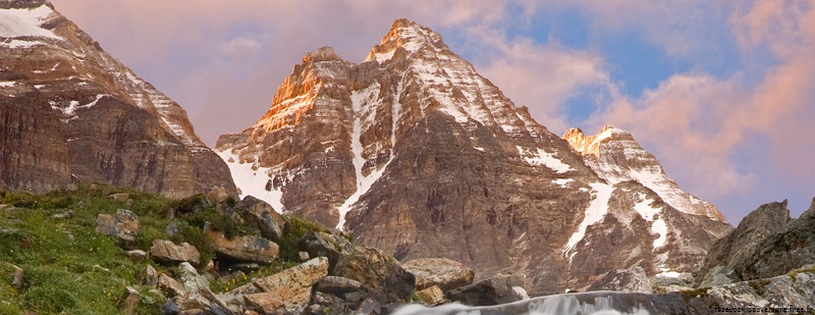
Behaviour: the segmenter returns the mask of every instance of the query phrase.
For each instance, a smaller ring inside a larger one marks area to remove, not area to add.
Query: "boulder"
[[[322,278],[328,275],[328,260],[324,257],[318,257],[299,265],[285,270],[271,276],[255,279],[251,283],[235,289],[232,293],[244,294],[248,307],[264,314],[276,314],[283,311],[295,313],[300,313],[305,309],[311,296],[312,285]]]
[[[148,253],[142,250],[130,250],[125,253],[129,259],[135,261],[143,259],[148,257]]]
[[[279,248],[277,244],[264,238],[250,235],[236,236],[230,239],[226,237],[223,233],[216,231],[211,228],[211,224],[207,223],[204,228],[204,232],[215,248],[217,254],[228,259],[245,262],[254,262],[266,264],[272,263],[279,256]]]
[[[186,292],[184,285],[179,282],[173,278],[163,273],[161,273],[158,278],[157,287],[167,296],[171,298],[184,295]]]
[[[11,265],[13,266],[15,270],[13,274],[12,283],[12,287],[16,290],[22,290],[23,286],[24,275],[24,271],[22,268],[15,266]]]
[[[252,196],[247,196],[236,205],[236,210],[249,221],[254,225],[258,227],[262,236],[276,242],[280,241],[283,235],[286,223],[283,217],[274,210],[272,206],[265,202]]]
[[[158,282],[158,275],[157,271],[152,265],[148,265],[146,268],[145,275],[145,285],[150,286],[156,286]]]
[[[184,262],[188,262],[196,265],[200,264],[200,254],[196,247],[185,242],[179,245],[177,245],[171,241],[167,240],[162,240],[154,239],[150,251],[151,257],[156,261],[162,263],[168,263],[172,264]]]
[[[139,220],[135,213],[124,209],[118,209],[114,217],[107,214],[99,214],[97,218],[96,229],[96,233],[104,234],[116,237],[126,241],[133,241],[140,227]]]
[[[209,204],[214,205],[220,205],[224,203],[228,200],[229,196],[228,192],[222,187],[213,187],[205,196],[205,198]]]
[[[422,258],[408,261],[401,266],[416,277],[416,290],[422,290],[433,286],[437,286],[443,291],[450,290],[467,285],[472,284],[475,273],[472,269],[458,262],[444,258]]]
[[[717,266],[734,266],[750,259],[755,249],[764,238],[785,225],[791,220],[786,200],[782,202],[775,202],[762,205],[743,218],[736,229],[714,243],[708,252],[698,273],[696,283],[711,282],[710,271]]]
[[[328,293],[339,297],[343,297],[347,293],[359,291],[363,288],[361,283],[357,281],[350,279],[341,277],[333,276],[326,276],[318,281],[315,286],[315,289],[320,292]]]
[[[205,276],[199,275],[197,271],[193,266],[186,262],[182,262],[178,267],[178,276],[182,285],[187,292],[196,292],[203,288],[208,288],[210,285],[209,281]]]
[[[511,275],[500,274],[476,283],[445,292],[445,296],[452,301],[459,302],[469,305],[478,306],[494,305],[514,302],[519,301],[524,299],[523,295],[513,287],[514,280]]]
[[[815,264],[815,197],[808,210],[801,214],[797,219],[791,220],[784,226],[776,229],[773,233],[768,235],[758,243],[747,258],[735,264],[734,268],[743,280],[757,279],[774,277],[809,264]]]
[[[626,270],[619,269],[611,270],[598,280],[591,284],[587,290],[588,291],[608,291],[652,293],[651,283],[642,267],[636,266]]]
[[[125,315],[132,315],[135,311],[138,306],[141,299],[141,294],[135,289],[127,285],[125,292],[123,300],[123,309]]]
[[[423,304],[431,306],[439,304],[444,301],[444,294],[441,288],[437,285],[432,286],[416,292],[417,297],[421,300]]]
[[[162,307],[163,315],[177,315],[181,312],[180,309],[177,304],[175,304],[172,300],[168,299],[163,305]]]
[[[109,199],[119,202],[127,202],[129,199],[130,201],[130,194],[126,193],[115,193],[108,196]]]
[[[309,231],[298,241],[298,248],[302,251],[307,252],[310,257],[318,257],[322,256],[328,258],[331,272],[333,271],[339,260],[343,257],[351,254],[354,250],[354,246],[343,237],[323,232]]]
[[[703,281],[699,285],[699,287],[708,287],[727,284],[733,283],[739,280],[739,276],[732,266],[716,266],[708,272]]]
[[[181,304],[181,308],[186,310],[197,309],[202,310],[203,314],[224,315],[230,315],[235,314],[221,301],[217,297],[209,288],[205,287],[191,293]]]
[[[382,303],[404,303],[410,301],[415,285],[415,277],[404,269],[395,259],[374,248],[363,246],[356,247],[352,253],[340,259],[333,271],[333,275],[352,279],[361,283],[370,293],[372,297]]]

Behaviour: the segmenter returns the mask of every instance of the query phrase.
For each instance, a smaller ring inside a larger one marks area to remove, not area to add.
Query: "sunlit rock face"
[[[0,120],[0,189],[8,189],[41,192],[59,188],[71,183],[88,183],[97,182],[132,187],[172,197],[182,197],[207,191],[211,187],[222,186],[232,193],[236,192],[227,167],[195,134],[184,110],[175,102],[138,77],[129,69],[100,48],[99,44],[70,21],[58,13],[48,1],[36,0],[0,1]]]
[[[280,86],[270,108],[257,123],[238,134],[222,135],[215,149],[227,163],[242,193],[266,200],[278,210],[303,216],[353,233],[356,242],[377,247],[401,260],[430,257],[452,258],[474,269],[479,280],[501,273],[512,273],[531,294],[562,292],[566,288],[584,288],[610,270],[641,266],[648,276],[669,272],[689,272],[705,254],[711,243],[733,227],[707,215],[666,202],[659,193],[660,185],[628,180],[614,182],[599,175],[583,153],[532,119],[526,108],[516,106],[502,92],[444,44],[440,35],[411,21],[400,19],[360,65],[344,61],[328,46],[307,54]]]

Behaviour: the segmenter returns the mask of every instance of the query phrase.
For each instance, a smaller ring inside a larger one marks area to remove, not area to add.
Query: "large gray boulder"
[[[278,243],[283,236],[286,224],[284,219],[272,206],[265,202],[252,196],[245,196],[236,206],[236,211],[252,224],[258,227],[262,236]]]
[[[184,262],[188,262],[196,265],[200,264],[200,254],[196,247],[185,242],[177,246],[173,241],[154,239],[150,251],[151,256],[156,262],[174,264]]]
[[[232,293],[244,295],[248,307],[264,314],[299,313],[306,307],[311,296],[311,287],[322,278],[328,275],[328,260],[324,257],[318,257],[299,265],[285,270],[273,275],[253,280],[251,283],[235,289]]]
[[[95,229],[96,233],[105,234],[111,236],[116,237],[125,241],[134,241],[136,235],[140,228],[140,223],[136,214],[131,211],[124,209],[118,209],[115,215],[101,214],[98,215]]]
[[[407,271],[392,257],[385,254],[380,250],[374,248],[362,246],[357,248],[349,255],[342,257],[333,271],[332,275],[353,279],[361,283],[375,300],[381,303],[405,303],[410,301],[415,287],[415,277]]]
[[[472,269],[458,262],[445,258],[421,258],[407,261],[401,266],[416,277],[416,290],[423,290],[431,287],[435,285],[440,287],[442,291],[450,290],[467,285],[472,284],[475,273]]]
[[[261,237],[250,235],[235,236],[231,238],[226,237],[223,233],[213,230],[211,224],[207,223],[204,228],[204,232],[207,237],[215,248],[217,254],[232,260],[244,262],[254,262],[266,264],[272,263],[279,256],[279,246],[275,243]]]

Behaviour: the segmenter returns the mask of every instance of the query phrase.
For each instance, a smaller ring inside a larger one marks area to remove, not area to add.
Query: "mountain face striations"
[[[196,136],[184,110],[175,102],[157,90],[103,50],[91,37],[57,12],[49,2],[44,0],[0,1],[0,124],[0,189],[6,189],[42,192],[62,187],[68,184],[98,182],[121,186],[128,186],[172,197],[182,197],[203,192],[214,186],[222,186],[232,193],[236,192],[228,169],[220,158]]]
[[[715,207],[681,191],[678,186],[664,175],[658,161],[636,143],[629,133],[610,127],[612,137],[588,139],[577,130],[570,130],[563,140],[535,121],[525,107],[517,107],[501,91],[443,43],[440,35],[411,21],[400,19],[360,65],[343,60],[328,46],[307,54],[277,90],[270,109],[255,125],[238,134],[220,136],[215,150],[227,163],[242,193],[264,199],[278,209],[352,232],[356,241],[379,248],[401,260],[428,257],[450,258],[474,268],[478,279],[501,273],[511,273],[533,294],[562,292],[567,288],[582,289],[611,270],[639,266],[650,276],[694,271],[713,242],[732,229]]]

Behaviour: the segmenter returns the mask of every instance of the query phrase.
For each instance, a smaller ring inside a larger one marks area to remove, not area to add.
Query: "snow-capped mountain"
[[[0,132],[0,188],[41,192],[61,187],[72,182],[88,183],[97,182],[133,187],[177,197],[203,192],[215,185],[235,192],[227,167],[196,135],[184,109],[107,53],[87,34],[55,10],[50,2],[43,0],[0,1],[0,115],[4,122]]]
[[[565,288],[583,288],[612,269],[640,266],[650,275],[692,271],[711,243],[733,227],[715,218],[719,211],[701,214],[663,201],[660,182],[615,181],[604,177],[571,145],[536,122],[524,107],[517,107],[502,92],[444,44],[439,33],[401,18],[360,65],[344,61],[328,46],[307,54],[278,89],[268,112],[253,126],[238,134],[222,135],[215,149],[227,163],[242,193],[269,201],[277,210],[304,216],[354,233],[356,241],[381,248],[401,260],[423,257],[448,257],[475,268],[480,279],[501,272],[516,273],[533,294],[560,292]]]
[[[581,129],[575,128],[568,129],[562,138],[567,141],[583,156],[586,163],[602,178],[610,184],[615,184],[626,181],[633,180],[654,191],[668,204],[683,212],[698,215],[703,215],[715,220],[725,222],[725,219],[715,206],[681,190],[675,181],[667,177],[661,165],[654,155],[643,149],[629,132],[610,126],[606,126],[595,136],[585,136]]]

